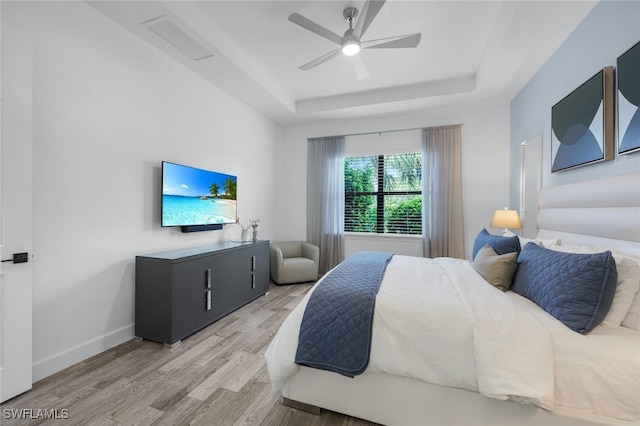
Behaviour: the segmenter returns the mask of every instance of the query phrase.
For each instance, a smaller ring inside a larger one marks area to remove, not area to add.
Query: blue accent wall
[[[640,152],[619,156],[615,155],[615,159],[551,174],[551,107],[603,68],[607,66],[615,66],[617,57],[640,40],[640,1],[609,1],[603,0],[594,7],[581,23],[511,102],[510,110],[510,195],[511,205],[518,205],[520,184],[521,143],[541,133],[543,144],[542,185],[544,187],[622,174],[640,170]]]

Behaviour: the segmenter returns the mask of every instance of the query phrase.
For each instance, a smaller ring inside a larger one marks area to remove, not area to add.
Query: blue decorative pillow
[[[475,259],[476,255],[480,249],[486,245],[490,245],[496,253],[498,255],[514,252],[520,252],[521,248],[518,236],[507,237],[503,236],[490,234],[485,228],[478,235],[475,240],[473,250],[473,259]]]
[[[576,332],[584,334],[590,331],[602,322],[611,307],[616,288],[617,276],[615,261],[610,251],[592,254],[581,254],[558,252],[533,244],[527,244],[518,256],[518,267],[511,290],[533,301],[550,314]]]

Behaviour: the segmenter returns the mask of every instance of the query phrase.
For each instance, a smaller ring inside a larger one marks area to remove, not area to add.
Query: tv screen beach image
[[[237,210],[236,205],[237,177],[221,173],[199,169],[163,161],[162,218],[162,226],[185,226],[232,223],[236,221]]]

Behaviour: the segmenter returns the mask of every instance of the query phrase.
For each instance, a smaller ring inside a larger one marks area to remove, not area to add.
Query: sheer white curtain
[[[426,128],[422,130],[423,187],[423,233],[424,257],[449,257],[464,258],[463,206],[462,201],[461,135],[461,125]]]
[[[335,137],[312,138],[308,140],[307,183],[307,241],[320,247],[320,259],[319,272],[323,274],[344,260],[344,152],[345,140],[344,136],[333,136]]]

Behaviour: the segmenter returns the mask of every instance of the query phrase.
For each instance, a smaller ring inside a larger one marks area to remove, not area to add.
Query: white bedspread
[[[554,375],[553,344],[550,334],[538,319],[507,295],[491,286],[476,272],[469,261],[449,258],[428,259],[396,255],[388,265],[376,301],[371,355],[368,370],[409,377],[440,385],[474,390],[489,397],[535,404],[551,411],[554,405]],[[278,390],[300,367],[294,363],[300,324],[310,293],[284,322],[265,353],[272,385]]]
[[[513,292],[506,292],[507,295],[538,318],[550,332],[554,342],[555,380],[555,405],[570,410],[631,421],[640,424],[640,331],[634,330],[624,327],[611,328],[599,326],[586,335],[573,332],[563,324],[541,309],[533,302]]]

